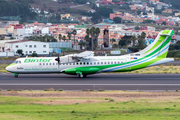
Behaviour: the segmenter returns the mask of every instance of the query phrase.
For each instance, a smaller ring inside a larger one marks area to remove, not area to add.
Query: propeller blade
[[[57,58],[54,60],[58,62],[58,67],[59,69],[60,59],[60,55],[58,53],[58,58]]]

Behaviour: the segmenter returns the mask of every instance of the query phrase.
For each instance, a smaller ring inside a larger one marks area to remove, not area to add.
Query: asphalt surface
[[[170,91],[180,90],[180,74],[100,74],[90,75],[86,77],[88,78],[79,78],[76,76],[67,75],[63,74],[20,74],[18,78],[14,78],[14,75],[10,73],[0,73],[0,89],[4,90],[11,89],[15,90],[19,89],[36,90],[42,90],[51,88],[51,87],[55,89],[72,90],[94,89],[95,90],[101,89],[110,90],[140,90],[144,91],[146,90],[153,91],[157,91],[157,90],[161,91],[172,90]]]

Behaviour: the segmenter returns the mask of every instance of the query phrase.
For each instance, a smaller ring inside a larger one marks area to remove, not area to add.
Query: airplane
[[[125,55],[117,56],[94,56],[94,52],[92,51],[87,51],[77,54],[72,54],[60,57],[32,57],[20,58],[16,59],[13,63],[6,67],[6,70],[12,73],[14,73],[14,77],[17,78],[19,74],[33,74],[54,73],[62,73],[72,75],[76,75],[81,78],[85,78],[87,75],[106,72],[123,72],[132,71],[148,67],[165,63],[174,61],[174,58],[166,58],[174,30],[164,30],[158,33],[158,35],[152,44],[149,45],[144,49],[138,52]]]

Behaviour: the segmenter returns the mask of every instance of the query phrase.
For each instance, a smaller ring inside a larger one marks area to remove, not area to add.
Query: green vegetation
[[[162,65],[150,67],[142,69],[129,72],[125,72],[127,73],[136,74],[163,74],[161,73],[168,74],[180,74],[180,66],[172,66],[174,65],[164,66],[162,63]]]
[[[167,55],[167,57],[170,57],[173,58],[171,57],[180,58],[180,51],[174,50],[173,51],[169,51]]]
[[[121,18],[119,17],[114,17],[113,20],[115,23],[121,23]]]
[[[24,38],[30,40],[35,41],[48,42],[57,42],[57,40],[52,36],[47,35],[43,36],[42,35],[38,36],[32,36],[26,37]]]
[[[8,72],[4,69],[9,65],[7,64],[0,64],[0,72]]]
[[[180,119],[179,113],[180,105],[179,101],[175,102],[168,101],[164,102],[156,102],[158,101],[151,102],[151,100],[147,99],[141,99],[129,100],[122,102],[117,102],[113,99],[109,98],[100,103],[90,103],[80,104],[78,103],[70,105],[69,104],[63,105],[52,105],[53,101],[58,99],[57,97],[56,99],[50,98],[37,98],[15,97],[11,97],[1,96],[0,99],[0,118],[3,120],[15,119],[22,120],[58,120],[56,119],[63,120],[67,120],[71,119],[76,120],[93,120],[91,119],[100,120],[116,120],[120,119],[137,120],[141,119],[145,120],[160,119],[172,120],[176,120]],[[49,100],[50,104],[46,105],[35,103],[36,102],[42,102],[47,100]],[[73,100],[78,100],[75,98],[70,98]]]
[[[8,17],[8,15],[10,19],[10,16],[18,16],[21,18],[17,18],[21,20],[21,22],[28,20],[32,20],[36,18],[37,14],[33,12],[31,12],[29,4],[26,3],[33,3],[33,0],[16,0],[19,2],[9,1],[1,0],[0,3],[0,17],[6,16],[7,18],[2,18],[4,19],[8,19]]]
[[[173,8],[178,9],[179,9],[180,3],[180,1],[178,0],[170,0],[172,1],[166,0],[161,0],[159,1],[164,2],[168,4],[172,4]]]

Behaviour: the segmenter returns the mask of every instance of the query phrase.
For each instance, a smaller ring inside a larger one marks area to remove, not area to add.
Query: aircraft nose
[[[8,71],[10,71],[10,67],[8,67],[4,68]]]

